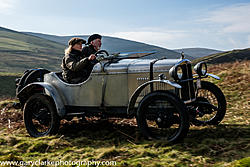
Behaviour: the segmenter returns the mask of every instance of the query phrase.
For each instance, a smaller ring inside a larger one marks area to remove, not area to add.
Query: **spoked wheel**
[[[25,104],[24,109],[24,122],[28,133],[33,137],[39,137],[51,134],[53,134],[57,133],[60,124],[60,120],[56,112],[56,109],[54,104],[52,100],[48,96],[41,94],[35,94],[29,98]]]
[[[137,116],[137,123],[142,134],[149,139],[155,139],[166,140],[170,142],[174,142],[184,138],[189,130],[189,121],[186,107],[184,103],[177,97],[173,94],[169,92],[165,91],[156,91],[149,94],[143,98],[138,107]]]
[[[207,125],[205,124],[213,125],[217,125],[221,122],[225,115],[226,111],[226,100],[222,92],[217,86],[212,83],[204,81],[201,81],[201,86],[202,87],[197,90],[197,96],[196,100],[192,105],[192,109],[195,113],[195,117],[192,121],[193,124],[198,126],[201,125]]]

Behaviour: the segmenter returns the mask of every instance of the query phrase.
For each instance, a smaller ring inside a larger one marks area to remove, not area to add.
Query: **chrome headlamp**
[[[174,78],[176,80],[181,80],[183,76],[183,70],[181,66],[177,65],[178,66],[173,66],[169,71],[170,76]]]
[[[205,76],[207,73],[207,66],[205,62],[200,62],[198,63],[194,66],[194,68],[195,72],[200,76]]]

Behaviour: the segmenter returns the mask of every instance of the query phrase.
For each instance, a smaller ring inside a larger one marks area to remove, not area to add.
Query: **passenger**
[[[84,44],[87,42],[86,41],[80,38],[79,38],[73,37],[75,38],[70,39],[68,43],[68,47],[69,48],[65,49],[65,55],[63,58],[61,66],[63,71],[62,74],[63,77],[66,82],[71,83],[73,84],[82,82],[86,80],[89,76],[92,70],[94,65],[94,64],[90,62],[93,61],[97,58],[96,57],[94,54],[89,54],[87,55],[82,53],[82,44]]]

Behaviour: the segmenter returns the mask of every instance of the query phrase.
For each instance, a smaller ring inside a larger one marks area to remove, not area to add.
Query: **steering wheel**
[[[109,53],[105,50],[100,50],[96,52],[95,55],[97,60],[100,61],[104,59],[105,58],[109,57]]]
[[[105,50],[100,50],[95,53],[96,59],[91,61],[92,64],[95,64],[108,57],[109,57],[109,53]]]

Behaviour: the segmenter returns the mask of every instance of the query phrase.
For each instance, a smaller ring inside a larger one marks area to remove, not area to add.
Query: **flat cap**
[[[84,44],[87,42],[85,40],[77,37],[75,37],[71,38],[68,42],[68,45],[70,45],[74,46],[76,44],[82,42],[80,43]]]

